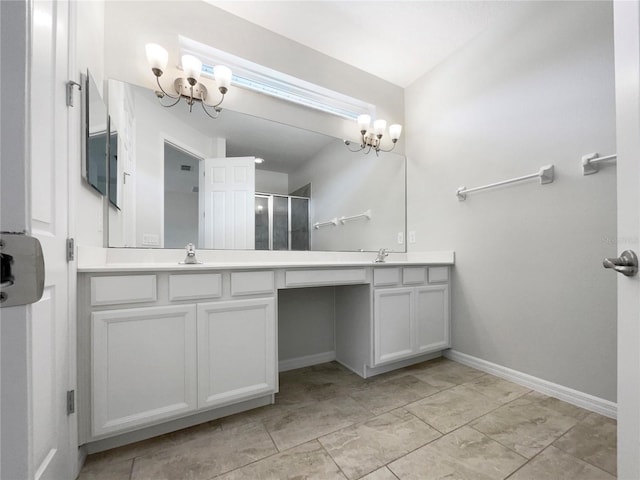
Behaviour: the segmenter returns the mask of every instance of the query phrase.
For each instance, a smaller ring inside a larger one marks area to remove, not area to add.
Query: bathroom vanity
[[[278,296],[282,290],[321,287],[334,287],[335,360],[364,378],[440,355],[450,344],[450,267],[453,263],[453,251],[419,255],[400,254],[386,263],[373,264],[370,254],[351,254],[351,258],[299,259],[259,262],[234,260],[193,265],[97,261],[79,266],[78,291],[78,356],[79,372],[78,391],[80,444],[88,444],[88,451],[96,451],[274,402],[278,386]]]

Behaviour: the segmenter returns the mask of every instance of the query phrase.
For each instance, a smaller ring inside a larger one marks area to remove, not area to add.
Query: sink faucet
[[[183,263],[186,264],[199,264],[199,263],[196,257],[195,246],[194,244],[190,243],[186,245],[186,257]]]
[[[385,258],[388,256],[387,249],[383,248],[381,248],[378,252],[376,259],[375,258],[374,263],[383,263],[385,262]]]

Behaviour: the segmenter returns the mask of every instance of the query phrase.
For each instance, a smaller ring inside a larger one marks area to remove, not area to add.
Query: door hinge
[[[75,242],[73,238],[67,238],[66,242],[67,254],[67,262],[70,262],[75,260]]]
[[[67,410],[67,415],[71,415],[71,414],[75,413],[75,390],[69,390],[71,391],[67,391],[67,400],[66,404]]]
[[[73,90],[74,87],[78,87],[78,91],[82,91],[82,86],[78,83],[74,81],[68,81],[66,84],[66,103],[68,107],[73,107],[74,105]]]

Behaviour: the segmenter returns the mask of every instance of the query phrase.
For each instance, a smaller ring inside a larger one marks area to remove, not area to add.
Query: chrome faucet
[[[190,243],[186,245],[186,257],[183,263],[186,264],[197,264],[201,263],[196,259],[195,245],[191,243]]]
[[[375,258],[374,263],[383,263],[385,262],[385,258],[388,256],[387,249],[385,248],[381,248],[378,252],[376,259]]]

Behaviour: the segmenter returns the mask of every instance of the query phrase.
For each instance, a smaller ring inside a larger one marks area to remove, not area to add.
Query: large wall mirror
[[[404,252],[405,214],[405,156],[392,153],[368,154],[349,152],[341,139],[225,109],[217,120],[209,119],[196,104],[191,113],[183,102],[171,108],[162,108],[152,90],[110,79],[108,94],[110,119],[117,127],[117,172],[111,172],[110,180],[116,183],[118,210],[109,216],[109,247],[180,248],[192,242],[199,248],[232,249],[354,251],[375,251],[383,247]]]

